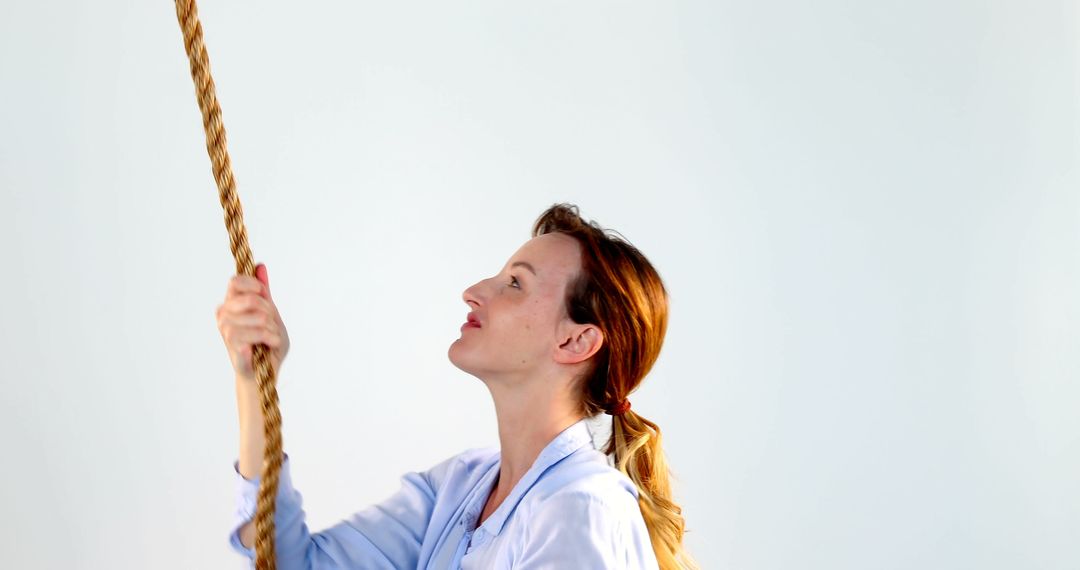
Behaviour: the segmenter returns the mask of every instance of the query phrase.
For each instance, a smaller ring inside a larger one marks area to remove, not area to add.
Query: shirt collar
[[[496,536],[500,533],[506,521],[526,493],[549,467],[586,445],[594,445],[592,432],[588,423],[591,418],[583,418],[565,429],[545,446],[527,472],[515,485],[511,492],[495,511],[483,522],[477,530]],[[494,480],[500,469],[501,452],[495,456],[495,462],[483,479],[466,513],[470,526],[477,520],[492,488]]]

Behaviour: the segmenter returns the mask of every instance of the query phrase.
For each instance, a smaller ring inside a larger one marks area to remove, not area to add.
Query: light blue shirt
[[[501,452],[496,447],[471,448],[420,472],[409,472],[401,477],[402,487],[386,499],[357,512],[325,530],[311,534],[305,522],[301,495],[292,485],[287,453],[280,474],[275,513],[275,550],[279,570],[390,569],[466,570],[477,569],[659,569],[637,500],[639,491],[628,477],[613,467],[594,442],[595,419],[585,418],[563,430],[544,449],[501,505],[477,528],[476,523],[499,474]],[[242,478],[234,461],[238,495],[237,510],[229,541],[232,549],[246,556],[252,569],[256,552],[240,544],[238,529],[254,518],[259,481]]]

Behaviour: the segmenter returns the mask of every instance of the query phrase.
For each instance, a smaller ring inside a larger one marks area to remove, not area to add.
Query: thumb
[[[269,281],[267,268],[265,264],[258,263],[255,270],[256,278],[264,284],[264,289],[260,291],[260,295],[268,300],[272,299],[269,288]]]

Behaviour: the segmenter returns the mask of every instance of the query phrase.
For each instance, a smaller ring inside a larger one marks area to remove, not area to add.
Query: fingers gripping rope
[[[175,0],[178,20],[182,31],[198,102],[202,115],[207,147],[225,216],[225,224],[229,235],[231,251],[235,259],[237,275],[255,276],[254,264],[243,220],[243,211],[235,189],[235,182],[226,145],[226,138],[214,84],[210,72],[209,58],[203,41],[202,29],[194,0]],[[276,387],[276,375],[270,360],[268,347],[264,344],[256,344],[253,353],[253,362],[259,389],[264,420],[265,452],[255,518],[256,538],[256,569],[261,570],[276,570],[274,551],[274,522],[275,500],[283,458],[282,453],[281,422]]]

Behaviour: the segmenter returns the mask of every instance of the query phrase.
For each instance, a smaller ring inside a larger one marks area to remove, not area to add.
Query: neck
[[[497,486],[494,493],[499,499],[506,497],[517,483],[531,467],[542,450],[560,433],[584,417],[577,410],[577,403],[567,394],[525,389],[529,386],[558,386],[564,384],[559,382],[525,382],[508,389],[502,384],[489,386],[494,400],[497,418],[501,452],[501,460]]]

